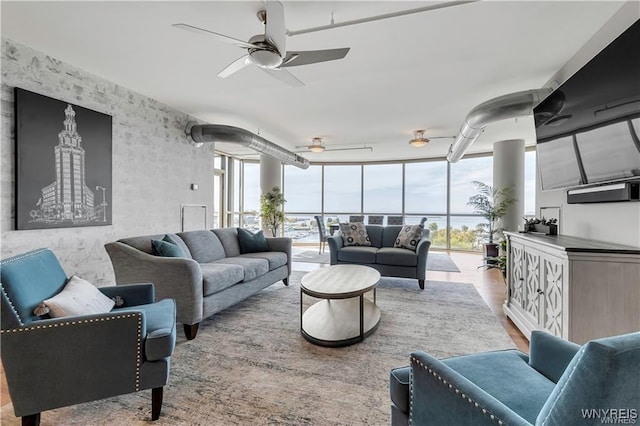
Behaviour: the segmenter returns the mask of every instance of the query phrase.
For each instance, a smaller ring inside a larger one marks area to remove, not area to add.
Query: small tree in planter
[[[507,258],[506,253],[506,247],[507,241],[503,238],[499,241],[498,246],[499,246],[497,255],[493,257],[483,257],[484,262],[483,265],[479,266],[478,269],[483,267],[487,269],[498,269],[500,270],[504,280],[506,281]]]
[[[284,222],[285,218],[283,207],[286,201],[283,194],[278,186],[274,186],[271,191],[261,195],[260,200],[261,211],[260,215],[265,225],[271,232],[273,237],[277,236],[280,225]]]
[[[475,213],[480,215],[487,220],[488,224],[482,224],[482,228],[486,233],[488,238],[488,242],[484,244],[485,253],[485,258],[497,258],[499,255],[498,244],[494,242],[494,236],[502,229],[497,227],[499,220],[507,214],[509,208],[515,203],[516,199],[513,195],[513,191],[512,187],[494,188],[482,182],[477,181],[473,181],[472,184],[479,192],[475,195],[471,196],[466,204],[472,207]]]

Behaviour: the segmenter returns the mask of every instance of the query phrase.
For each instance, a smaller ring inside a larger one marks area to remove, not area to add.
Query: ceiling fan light
[[[322,140],[321,138],[312,138],[312,143],[308,148],[311,152],[318,153],[322,152],[325,150],[325,146],[323,145]]]
[[[281,65],[283,60],[281,56],[277,52],[267,49],[254,49],[249,51],[249,55],[253,63],[258,66],[264,68],[268,69],[272,69],[276,68]]]
[[[421,147],[426,145],[429,141],[429,139],[425,138],[424,137],[424,130],[416,130],[418,131],[414,131],[414,138],[409,141],[409,144],[413,146],[414,147]]]

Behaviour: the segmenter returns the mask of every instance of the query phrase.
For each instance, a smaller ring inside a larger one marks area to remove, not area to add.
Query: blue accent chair
[[[640,407],[640,332],[593,340],[581,347],[541,331],[533,331],[530,344],[530,356],[516,350],[507,350],[468,355],[439,360],[423,352],[415,352],[411,354],[409,367],[398,368],[391,371],[390,384],[392,425],[534,425],[557,426],[588,425],[607,423],[621,423],[620,419],[639,421]]]
[[[170,361],[176,341],[175,306],[174,300],[166,299],[154,303],[154,286],[148,283],[98,288],[107,297],[119,296],[125,303],[108,313],[73,317],[44,319],[34,315],[34,308],[63,289],[68,279],[55,255],[49,249],[40,249],[0,261],[1,317],[1,356],[15,415],[22,418],[22,425],[38,425],[43,411],[152,388],[152,421],[160,416],[164,387],[168,380]]]

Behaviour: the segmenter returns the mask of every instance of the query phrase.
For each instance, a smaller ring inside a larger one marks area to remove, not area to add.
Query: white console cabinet
[[[504,305],[504,312],[529,339],[532,330],[545,330],[552,334],[580,344],[592,339],[640,330],[640,248],[626,246],[574,237],[516,233],[506,232],[508,257],[507,268],[508,295]]]

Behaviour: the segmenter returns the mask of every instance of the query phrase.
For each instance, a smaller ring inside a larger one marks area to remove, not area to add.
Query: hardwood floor
[[[499,271],[494,269],[490,270],[477,269],[481,262],[481,255],[473,253],[466,253],[453,251],[448,253],[462,272],[453,272],[427,271],[427,280],[472,283],[492,311],[500,321],[518,349],[528,354],[529,348],[529,342],[508,318],[504,314],[502,306],[506,297],[506,287],[503,279]],[[10,402],[4,371],[0,364],[0,407],[3,407]],[[303,271],[309,271],[329,265],[324,265],[312,263],[294,262],[294,270]],[[317,246],[305,246],[301,247],[294,247],[294,253],[306,250],[318,250]]]

